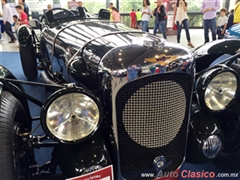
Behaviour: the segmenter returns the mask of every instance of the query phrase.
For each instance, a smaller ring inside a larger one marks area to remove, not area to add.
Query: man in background
[[[1,24],[0,25],[0,42],[3,41],[2,38],[2,31],[1,33],[2,29]],[[0,17],[2,17],[2,12],[0,12]]]
[[[229,29],[233,24],[234,14],[234,10],[233,8],[230,12],[229,17],[228,15],[228,20],[227,29]]]
[[[11,9],[8,3],[7,4],[7,0],[2,0],[3,10],[3,14],[2,12],[4,27],[6,33],[11,39],[12,40],[8,43],[15,43],[16,39],[14,35],[13,36],[12,27],[13,20],[12,16],[13,17]]]
[[[23,10],[26,14],[28,18],[29,21],[29,8],[27,4],[26,5],[25,0],[18,0],[19,5],[21,5]]]
[[[205,43],[209,42],[209,26],[212,34],[212,39],[213,41],[216,40],[216,13],[217,11],[220,7],[220,0],[203,0],[201,10],[203,14],[204,24],[204,35]]]
[[[28,19],[27,15],[23,10],[21,5],[17,5],[15,8],[16,10],[19,14],[19,21],[16,23],[19,25],[23,25],[24,24],[28,25]]]
[[[78,6],[83,8],[85,12],[89,12],[88,11],[83,5],[82,1],[79,1],[78,4]]]
[[[138,29],[141,29],[141,16],[142,12],[141,14],[140,9],[137,9],[136,15],[137,19],[137,23]]]

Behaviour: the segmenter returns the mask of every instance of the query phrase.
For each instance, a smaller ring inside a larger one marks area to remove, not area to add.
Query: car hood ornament
[[[167,162],[166,158],[163,156],[159,156],[155,158],[153,162],[153,166],[155,170],[155,177],[162,177],[163,175],[163,174],[162,170],[166,169],[172,162],[172,161]]]

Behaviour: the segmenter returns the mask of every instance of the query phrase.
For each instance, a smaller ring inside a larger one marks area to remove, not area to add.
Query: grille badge
[[[161,177],[162,175],[162,170],[168,167],[172,162],[172,161],[167,162],[166,158],[163,156],[159,156],[155,158],[153,162],[153,166],[155,170],[156,176],[154,177]]]

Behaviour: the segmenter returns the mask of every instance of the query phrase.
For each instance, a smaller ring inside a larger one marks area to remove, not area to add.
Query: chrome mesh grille
[[[185,115],[186,107],[186,99],[185,94],[182,89],[180,85],[173,81],[160,81],[158,82],[154,82],[143,87],[136,91],[128,100],[125,106],[123,113],[123,123],[127,133],[138,144],[149,148],[153,148],[166,145],[170,143],[176,136],[180,129]],[[159,94],[159,87],[161,87],[161,97]],[[141,99],[141,103],[139,103],[139,99]],[[147,137],[153,137],[151,138],[145,138]],[[161,129],[161,131],[158,130]]]
[[[189,109],[193,79],[190,75],[183,73],[169,73],[165,74],[159,74],[142,78],[129,83],[120,89],[116,96],[116,115],[120,164],[121,174],[126,179],[141,179],[141,173],[155,173],[155,171],[152,164],[154,159],[159,156],[163,156],[167,159],[168,165],[162,172],[168,172],[176,170],[182,163],[184,159],[189,112]]]

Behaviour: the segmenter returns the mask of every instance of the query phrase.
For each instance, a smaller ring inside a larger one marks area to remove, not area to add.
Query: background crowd
[[[240,23],[240,0],[235,0],[235,8],[228,13],[225,7],[220,7],[220,0],[202,0],[202,4],[201,11],[203,15],[203,30],[204,42],[206,43],[210,41],[209,34],[209,29],[211,33],[211,40],[222,39],[227,29],[233,25],[233,24]],[[129,15],[131,19],[130,27],[140,29],[143,31],[149,32],[149,21],[154,18],[153,34],[157,35],[157,31],[162,33],[163,38],[167,39],[166,30],[166,26],[167,12],[162,0],[155,0],[156,6],[154,9],[151,8],[149,0],[142,0],[142,8],[136,9],[138,10],[132,9]],[[15,8],[19,15],[17,16],[12,14],[10,6],[8,4],[7,0],[1,0],[3,7],[3,12],[0,16],[3,16],[4,29],[6,33],[11,39],[9,43],[13,43],[17,40],[13,34],[12,27],[14,27],[15,32],[21,24],[28,24],[29,18],[29,8],[25,1],[26,0],[18,0],[18,4]],[[180,43],[181,37],[181,31],[183,27],[186,34],[186,38],[188,42],[187,46],[194,47],[191,41],[187,11],[188,11],[188,5],[187,0],[178,0],[174,6],[174,12],[172,26],[176,27],[177,33],[177,42]],[[121,16],[118,10],[113,3],[110,3],[108,8],[106,9],[110,11],[110,20],[116,22],[121,22]],[[78,6],[83,8],[85,12],[88,12],[87,8],[84,7],[82,1],[78,1]],[[48,11],[52,9],[51,3],[47,7]],[[219,16],[216,15],[219,10],[220,12]]]
[[[1,1],[3,9],[3,13],[0,14],[3,18],[4,29],[6,33],[10,38],[11,40],[10,39],[9,43],[15,43],[16,39],[16,38],[13,34],[12,27],[14,27],[14,30],[17,30],[19,26],[24,24],[28,24],[29,16],[29,8],[27,4],[26,5],[25,0],[18,0],[18,4],[15,8],[19,15],[18,16],[14,15],[13,14],[10,6],[9,5],[7,0],[3,0]]]
[[[209,28],[212,36],[212,40],[221,39],[223,38],[225,33],[227,29],[233,25],[233,24],[240,23],[240,0],[235,0],[235,8],[228,13],[226,8],[220,6],[220,0],[202,0],[202,4],[201,11],[203,14],[204,39],[205,43],[209,42]],[[148,27],[149,19],[155,17],[153,33],[155,34],[158,29],[162,34],[165,39],[167,39],[166,34],[166,19],[167,17],[165,8],[162,0],[156,0],[156,8],[152,11],[149,0],[143,0],[143,5],[141,17],[144,17],[141,24],[142,26],[142,31],[148,31]],[[173,26],[176,25],[177,27],[177,42],[180,43],[182,26],[185,30],[188,43],[187,45],[193,48],[194,47],[192,43],[189,30],[188,15],[187,16],[188,6],[186,0],[177,0],[176,4],[174,5]],[[131,27],[136,28],[135,23],[137,16],[133,9],[130,14],[131,18]],[[217,12],[220,8],[220,13],[217,17]]]

